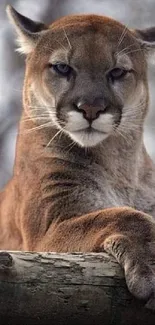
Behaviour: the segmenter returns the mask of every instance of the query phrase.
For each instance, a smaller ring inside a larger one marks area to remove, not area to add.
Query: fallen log
[[[103,253],[99,254],[67,254],[45,253],[5,252],[0,251],[0,324],[14,325],[36,325],[81,325],[85,324],[92,325],[147,325],[155,325],[155,313],[145,308],[144,303],[137,300],[128,292],[125,282],[123,272],[115,260]]]

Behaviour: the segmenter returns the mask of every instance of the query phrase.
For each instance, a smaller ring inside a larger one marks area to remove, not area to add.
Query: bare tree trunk
[[[122,271],[117,263],[105,254],[66,254],[44,253],[6,252],[0,252],[0,324],[11,325],[11,324],[32,325],[38,324],[47,325],[88,325],[130,325],[155,325],[155,313],[144,308],[144,303],[134,299],[127,289]]]

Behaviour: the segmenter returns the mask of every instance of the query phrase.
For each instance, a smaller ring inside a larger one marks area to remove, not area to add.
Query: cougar
[[[135,297],[146,300],[146,307],[155,308],[155,237],[155,167],[145,148],[143,140],[143,130],[145,118],[148,111],[149,97],[147,71],[148,59],[155,53],[155,27],[144,30],[131,30],[113,19],[96,15],[74,15],[61,18],[48,26],[42,23],[30,20],[8,5],[7,12],[17,31],[20,52],[26,54],[26,70],[23,94],[23,110],[19,127],[13,176],[1,194],[0,237],[0,248],[13,250],[70,252],[106,252],[114,256],[124,270],[127,285],[130,291]]]

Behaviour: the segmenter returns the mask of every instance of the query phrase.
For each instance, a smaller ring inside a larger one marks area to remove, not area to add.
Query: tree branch
[[[116,261],[111,258],[106,254],[66,254],[44,253],[6,252],[0,252],[0,324],[42,325],[86,325],[107,325],[155,325],[155,314],[144,307],[144,302],[137,301],[127,290],[123,273]]]

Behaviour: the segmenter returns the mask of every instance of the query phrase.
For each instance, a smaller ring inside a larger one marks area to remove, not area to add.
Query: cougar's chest
[[[118,184],[112,175],[108,174],[106,171],[101,168],[90,166],[92,167],[88,169],[81,166],[76,166],[76,169],[70,168],[63,169],[62,167],[59,169],[58,163],[55,171],[53,171],[43,184],[41,188],[42,190],[41,196],[42,196],[41,204],[49,210],[49,214],[51,214],[56,217],[62,217],[65,215],[67,218],[84,214],[100,209],[117,206],[121,206],[128,205],[132,206],[133,198],[133,191],[131,188],[130,184],[125,184],[120,181]]]
[[[113,175],[110,175],[104,171],[98,175],[94,178],[96,185],[97,186],[93,186],[93,181],[91,185],[91,189],[89,192],[89,200],[94,202],[94,207],[97,208],[105,208],[117,206],[123,206],[127,205],[132,206],[133,204],[135,191],[133,185],[125,180],[122,183],[121,179],[118,183],[115,179]]]

